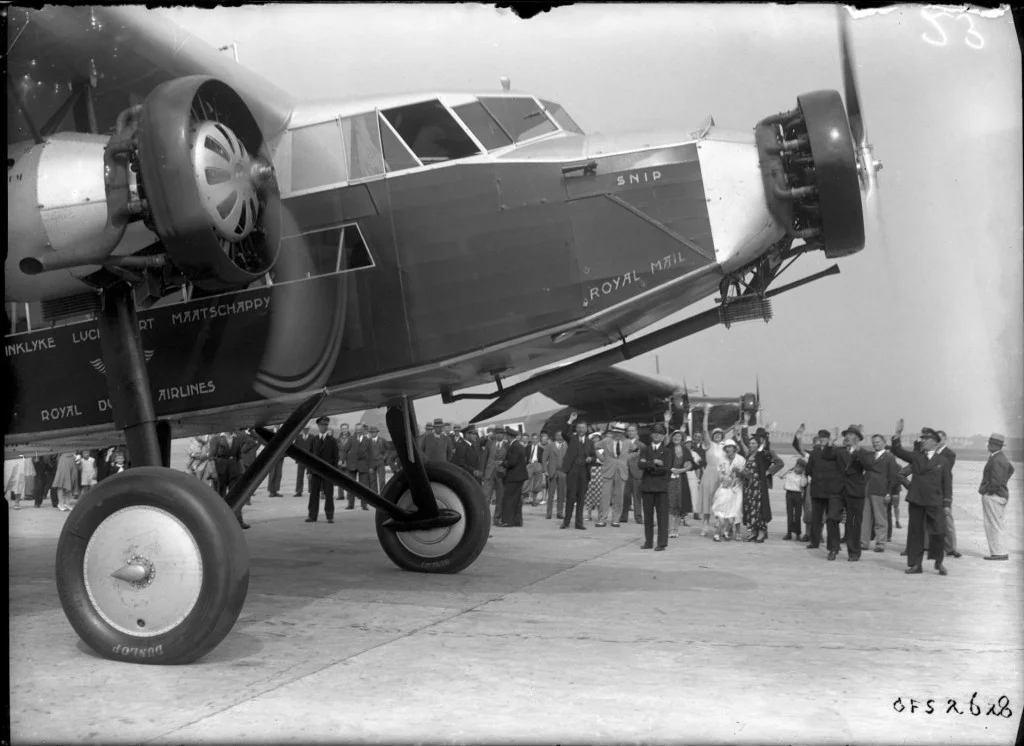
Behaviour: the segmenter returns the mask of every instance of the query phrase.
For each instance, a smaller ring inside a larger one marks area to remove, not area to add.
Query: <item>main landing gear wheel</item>
[[[472,564],[484,548],[490,531],[490,514],[483,491],[479,484],[461,468],[445,463],[426,463],[425,468],[438,506],[459,512],[463,519],[451,526],[420,531],[395,531],[382,525],[389,518],[382,510],[376,513],[377,536],[385,553],[400,568],[411,571],[430,573],[457,573]],[[410,510],[415,509],[405,471],[399,471],[386,485],[381,495],[383,499]]]
[[[83,641],[105,658],[151,664],[183,664],[196,660],[214,648],[231,631],[245,601],[249,577],[247,547],[239,523],[225,501],[207,485],[189,474],[162,467],[138,467],[106,479],[87,494],[68,516],[58,543],[56,569],[57,590],[66,616]]]

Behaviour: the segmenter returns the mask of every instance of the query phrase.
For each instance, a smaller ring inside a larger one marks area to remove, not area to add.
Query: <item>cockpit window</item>
[[[383,111],[383,115],[416,156],[425,164],[430,164],[475,155],[480,152],[471,139],[439,101],[434,100],[395,108]]]
[[[481,97],[479,100],[516,143],[555,131],[556,127],[539,106],[534,99],[523,97]]]
[[[454,112],[458,115],[474,135],[488,151],[512,145],[512,141],[510,137],[480,103],[475,101],[459,106],[453,107]]]
[[[582,135],[585,134],[583,131],[569,115],[561,105],[550,101],[541,100],[541,102],[547,112],[558,124],[562,129],[571,132]]]

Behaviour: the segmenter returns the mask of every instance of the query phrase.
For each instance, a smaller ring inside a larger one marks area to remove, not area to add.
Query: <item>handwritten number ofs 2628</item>
[[[966,703],[962,701],[958,704],[956,699],[947,699],[944,714],[970,715],[977,717],[982,715],[1009,718],[1013,717],[1013,711],[1010,706],[1009,698],[1005,695],[1001,696],[984,711],[983,704],[977,701],[978,692],[974,692]],[[920,700],[909,698],[905,702],[902,697],[898,697],[892,704],[894,710],[898,713],[908,712],[914,714],[919,712],[928,715],[938,712],[942,715],[942,705],[936,710],[934,699]]]
[[[954,14],[944,10],[930,10],[926,8],[921,10],[922,18],[932,25],[938,34],[938,38],[933,37],[929,32],[922,33],[922,39],[933,46],[947,46],[949,40],[939,19],[944,18],[952,18],[956,22],[963,20],[967,25],[963,40],[966,45],[973,49],[979,50],[983,48],[985,43],[984,39],[974,26],[973,17],[966,13]]]

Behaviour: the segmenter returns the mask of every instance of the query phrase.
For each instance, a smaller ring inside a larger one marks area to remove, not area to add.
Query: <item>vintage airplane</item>
[[[806,251],[842,258],[865,247],[863,198],[872,199],[878,167],[866,139],[846,27],[840,33],[845,96],[828,89],[798,95],[794,109],[764,117],[751,132],[728,132],[709,121],[697,131],[588,137],[557,102],[511,91],[418,94],[366,100],[299,102],[152,11],[137,7],[8,7],[8,239],[5,258],[6,358],[15,396],[6,415],[5,451],[88,448],[126,442],[133,468],[100,483],[69,515],[57,545],[56,578],[61,603],[75,631],[97,652],[112,659],[164,664],[192,661],[214,648],[233,627],[249,585],[246,545],[235,514],[284,452],[376,506],[379,541],[396,565],[417,572],[456,572],[471,564],[486,544],[490,517],[480,486],[454,467],[424,463],[415,444],[413,398],[495,382],[494,402],[477,419],[493,417],[524,396],[713,326],[770,317],[770,298],[838,268],[774,288],[773,282]],[[382,406],[403,467],[379,496],[290,444],[314,411],[337,413]],[[169,468],[170,438],[254,426],[268,444],[223,502],[198,480]],[[717,307],[651,334],[639,331],[718,291]],[[611,345],[610,349],[510,387],[503,380]]]
[[[720,427],[725,430],[741,424],[750,426],[763,420],[759,389],[736,397],[708,397],[702,387],[694,389],[667,376],[645,374],[612,366],[588,372],[570,381],[544,388],[539,392],[563,406],[556,409],[533,410],[513,416],[513,411],[476,424],[483,430],[492,425],[512,428],[532,433],[546,431],[552,436],[557,429],[571,435],[569,423],[572,414],[592,425],[620,421],[637,423],[643,435],[651,424],[665,423],[672,429],[681,429],[690,434],[703,431],[706,405],[709,430]]]

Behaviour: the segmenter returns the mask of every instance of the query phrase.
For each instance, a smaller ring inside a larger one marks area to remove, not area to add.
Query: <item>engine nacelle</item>
[[[202,290],[217,291],[245,286],[267,273],[276,262],[280,241],[280,197],[270,164],[271,154],[256,121],[243,99],[227,85],[207,76],[190,76],[163,83],[152,91],[141,108],[138,139],[139,192],[145,203],[147,218],[165,246],[171,263]]]
[[[109,137],[61,131],[38,144],[30,142],[13,145],[8,150],[8,253],[5,265],[5,299],[9,301],[32,302],[83,292],[87,287],[78,279],[99,269],[96,259],[98,249],[111,256],[131,253],[155,242],[157,237],[141,223],[128,225],[117,237],[117,242],[102,250],[109,231],[108,202],[104,176],[104,151]]]
[[[832,89],[799,95],[797,109],[762,120],[755,129],[766,195],[771,211],[793,237],[821,247],[828,258],[847,256],[863,249],[865,244],[864,219],[857,159],[847,113],[840,94]]]

